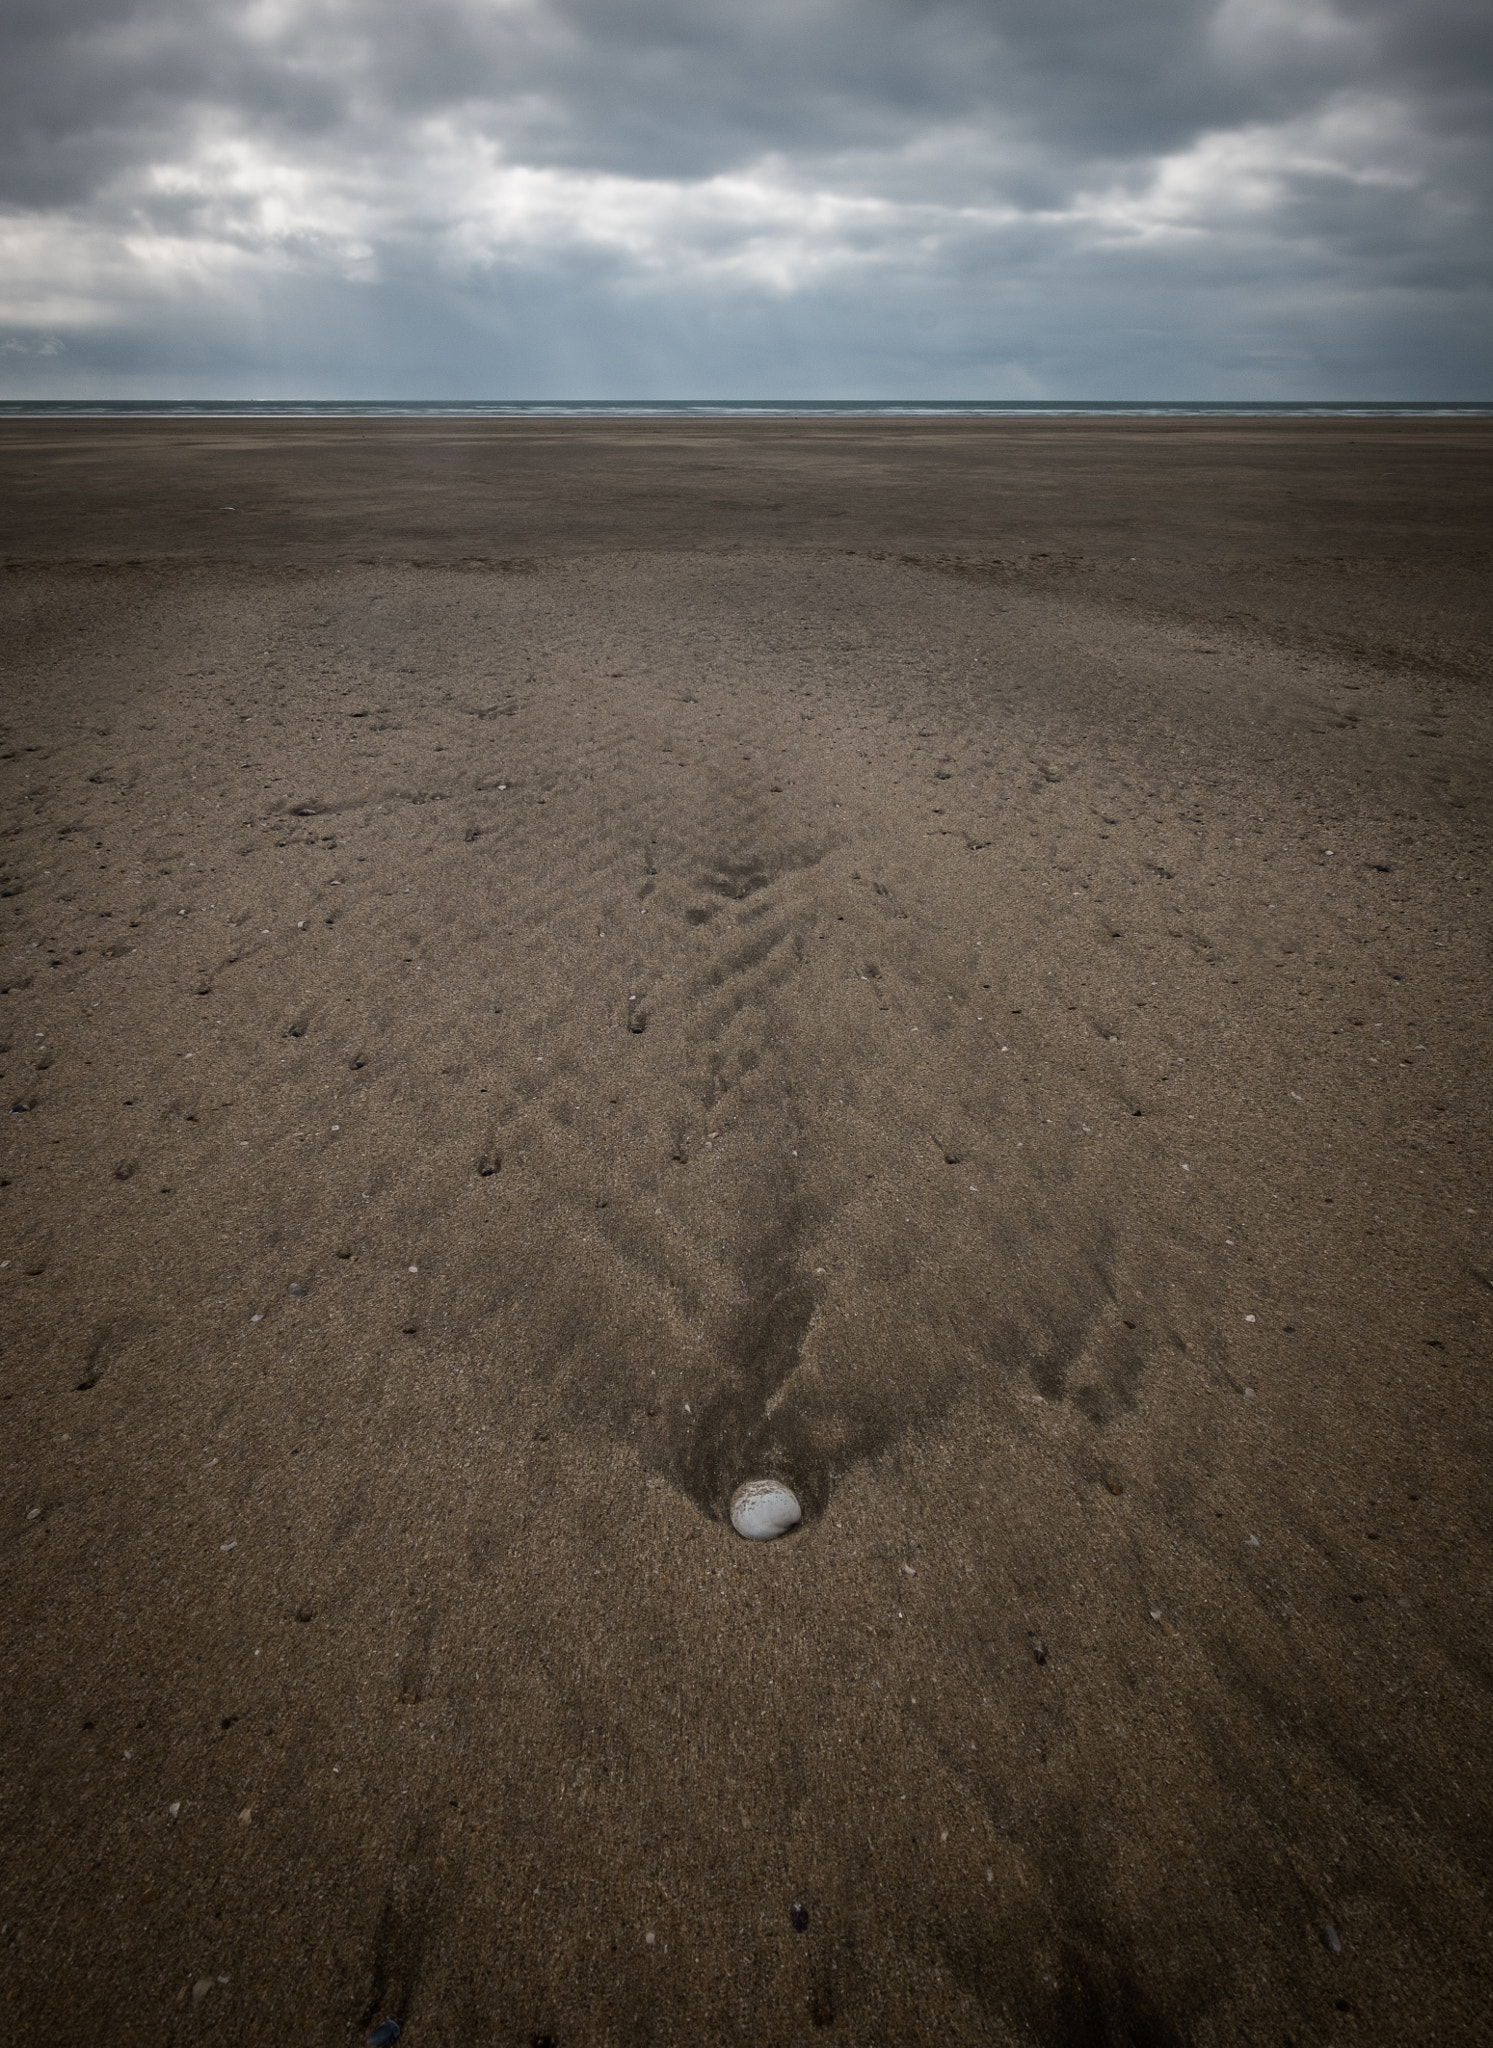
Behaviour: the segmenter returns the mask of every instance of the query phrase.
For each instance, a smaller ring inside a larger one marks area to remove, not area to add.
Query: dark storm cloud
[[[1123,383],[1172,361],[1168,342],[1143,315],[1147,294],[1170,294],[1166,326],[1214,376],[1310,380],[1316,364],[1364,362],[1364,320],[1384,333],[1379,375],[1400,375],[1406,300],[1420,298],[1446,375],[1479,377],[1493,24],[1482,0],[761,0],[751,8],[718,0],[243,0],[239,1],[12,0],[0,50],[0,194],[7,379],[44,361],[53,380],[91,363],[186,356],[275,367],[246,337],[274,334],[274,363],[310,374],[317,336],[346,327],[369,375],[411,376],[405,343],[425,330],[423,377],[463,381],[484,364],[527,375],[537,332],[588,389],[639,341],[657,383],[736,360],[735,335],[755,335],[757,372],[800,389],[812,357],[841,388],[889,369],[927,389],[951,377],[1036,384],[1073,355],[1061,322],[1125,335]]]

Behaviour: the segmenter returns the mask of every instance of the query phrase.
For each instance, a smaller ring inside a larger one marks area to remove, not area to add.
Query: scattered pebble
[[[398,2020],[386,2019],[371,2031],[366,2038],[367,2048],[390,2048],[401,2036],[402,2028]]]
[[[297,1299],[306,1299],[308,1292],[306,1286],[299,1282],[291,1282],[286,1291],[290,1297]]]
[[[748,1481],[737,1489],[730,1503],[730,1517],[737,1534],[749,1540],[762,1541],[779,1537],[801,1521],[801,1508],[795,1495],[781,1482],[770,1480]]]
[[[192,1987],[191,1998],[194,2007],[199,2006],[205,1999],[214,1987],[214,1979],[207,1977],[202,1977],[195,1981]]]
[[[795,1932],[802,1933],[807,1931],[809,1923],[809,1915],[807,1909],[800,1903],[794,1903],[790,1909],[790,1919]]]
[[[1325,1923],[1319,1930],[1319,1938],[1324,1946],[1331,1954],[1336,1955],[1341,1954],[1341,1943],[1337,1932],[1331,1923]]]

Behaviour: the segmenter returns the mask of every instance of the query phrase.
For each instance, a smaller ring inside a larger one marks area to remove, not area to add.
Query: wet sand
[[[1487,2039],[1493,1728],[1489,1600],[1489,590],[1493,426],[1427,422],[1073,423],[962,425],[0,423],[4,1458],[3,2007],[16,2043],[353,2043],[388,2016],[424,2043],[1462,2043]],[[796,1486],[806,1521],[777,1544],[744,1545],[724,1520],[732,1486],[768,1474]]]

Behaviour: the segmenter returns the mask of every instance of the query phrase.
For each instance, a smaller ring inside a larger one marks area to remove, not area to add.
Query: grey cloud
[[[80,197],[114,170],[217,115],[286,142],[317,137],[367,142],[384,122],[463,112],[520,159],[653,177],[708,177],[775,150],[820,157],[845,149],[894,148],[946,124],[1000,125],[1041,154],[1082,164],[1173,150],[1204,129],[1288,117],[1335,87],[1415,89],[1470,125],[1485,104],[1465,83],[1476,66],[1488,78],[1487,24],[1461,0],[1421,7],[1339,6],[1336,35],[1297,32],[1281,6],[1258,35],[1220,34],[1219,25],[1252,11],[1185,0],[1006,0],[994,6],[955,0],[809,0],[748,8],[715,0],[553,0],[545,6],[508,8],[459,0],[345,5],[319,0],[285,11],[274,30],[243,6],[69,0],[52,9],[29,0],[7,30],[4,190],[14,203]]]
[[[1479,0],[735,0],[301,0],[258,12],[232,0],[13,0],[0,39],[0,231],[14,231],[0,380],[177,378],[366,378],[386,389],[587,390],[865,389],[1088,388],[1222,379],[1244,395],[1316,395],[1325,376],[1406,395],[1417,374],[1482,386],[1493,21]],[[154,239],[151,265],[128,255],[124,233]],[[46,336],[66,339],[63,357],[34,353]]]

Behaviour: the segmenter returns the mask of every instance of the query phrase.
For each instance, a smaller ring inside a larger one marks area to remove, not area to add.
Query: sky
[[[7,0],[0,32],[0,394],[7,397],[469,399],[1487,399],[1493,396],[1493,9],[1488,0]]]

